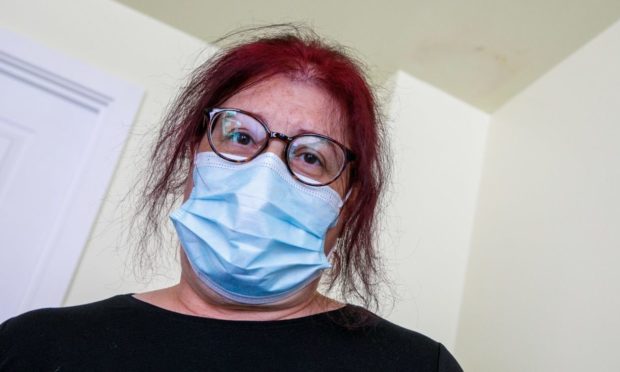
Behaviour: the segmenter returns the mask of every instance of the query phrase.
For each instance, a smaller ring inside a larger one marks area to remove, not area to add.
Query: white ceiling
[[[257,1],[243,0],[211,1],[189,0],[166,1],[160,0],[118,0],[118,1],[208,42],[212,41],[237,28],[266,23],[304,22],[312,26],[321,34],[336,40],[357,50],[359,56],[368,63],[373,79],[380,84],[397,70],[402,70],[488,112],[492,112],[507,100],[588,41],[620,18],[620,0],[403,0],[381,1],[324,0],[304,1],[266,0]]]

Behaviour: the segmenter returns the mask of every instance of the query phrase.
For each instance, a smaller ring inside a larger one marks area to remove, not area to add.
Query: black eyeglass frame
[[[339,178],[348,164],[356,159],[356,155],[348,148],[339,142],[325,135],[314,133],[303,133],[291,137],[282,133],[271,131],[266,123],[251,113],[240,109],[232,108],[220,108],[214,107],[212,108],[205,108],[203,112],[203,128],[206,132],[207,138],[212,150],[219,156],[224,159],[236,163],[245,163],[251,161],[262,153],[268,146],[271,139],[278,139],[286,143],[284,151],[286,161],[285,162],[287,169],[292,176],[299,181],[307,185],[316,187],[329,185]],[[340,147],[345,155],[343,164],[341,168],[331,181],[325,183],[317,184],[309,183],[303,180],[294,173],[290,166],[288,151],[291,143],[296,139],[302,137],[316,137],[330,141]],[[231,159],[221,154],[215,147],[212,141],[211,134],[211,128],[215,115],[225,111],[229,111],[243,114],[248,116],[255,120],[263,126],[267,135],[267,139],[260,149],[252,156],[243,160]]]

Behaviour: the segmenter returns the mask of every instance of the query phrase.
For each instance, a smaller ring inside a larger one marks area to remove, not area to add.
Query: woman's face
[[[277,75],[249,87],[239,92],[222,103],[219,107],[240,109],[256,115],[261,118],[271,131],[282,133],[291,137],[301,133],[315,133],[328,136],[348,147],[348,144],[344,135],[345,131],[341,113],[334,101],[324,90],[310,83],[299,81],[294,81],[284,76]],[[332,249],[341,229],[339,224],[327,230],[324,249],[326,255]],[[285,162],[285,151],[286,143],[272,138],[266,150],[278,156]],[[343,198],[346,192],[347,176],[346,169],[340,177],[329,185]],[[184,276],[191,281],[198,280],[182,257]],[[198,152],[212,151],[206,135],[199,145]],[[193,186],[191,175],[189,175],[185,191],[186,200]],[[310,290],[300,292],[298,296],[307,296],[314,292],[316,285]],[[292,301],[299,300],[292,297]]]

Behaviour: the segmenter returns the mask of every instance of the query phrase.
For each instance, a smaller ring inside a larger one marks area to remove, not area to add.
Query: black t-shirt
[[[300,318],[274,321],[234,321],[190,316],[165,310],[136,299],[130,295],[119,295],[103,301],[72,307],[36,310],[11,319],[0,325],[0,371],[382,371],[457,372],[461,370],[456,361],[442,345],[420,334],[400,327],[374,315],[364,326],[353,328],[344,324],[350,324],[353,316],[364,310],[350,304],[341,309]]]

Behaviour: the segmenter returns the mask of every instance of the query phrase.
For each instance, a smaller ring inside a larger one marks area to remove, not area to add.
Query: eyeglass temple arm
[[[355,161],[357,157],[356,156],[352,151],[346,148],[345,147],[346,157],[347,161],[352,162],[350,161]]]

